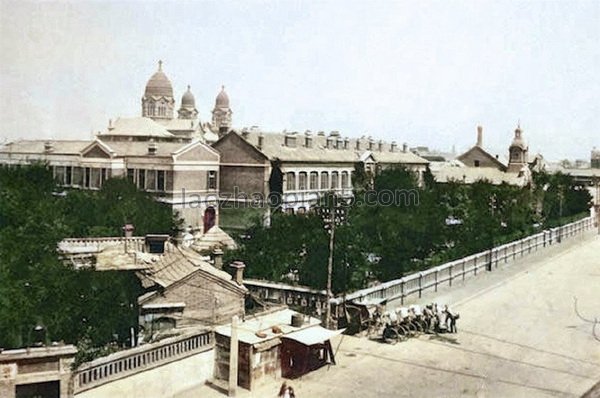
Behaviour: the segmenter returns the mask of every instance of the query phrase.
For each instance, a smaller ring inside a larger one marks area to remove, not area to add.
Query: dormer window
[[[312,148],[312,137],[306,136],[305,139],[305,147],[308,148]]]
[[[290,147],[296,147],[296,137],[292,135],[289,135],[285,137],[285,146]]]

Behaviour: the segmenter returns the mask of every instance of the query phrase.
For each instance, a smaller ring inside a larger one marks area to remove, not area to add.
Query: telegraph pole
[[[331,307],[330,302],[333,296],[332,291],[332,281],[333,263],[333,259],[335,236],[335,230],[336,222],[332,219],[330,231],[329,248],[328,264],[327,273],[327,295],[326,318],[326,325],[329,330],[332,324],[331,311]]]
[[[332,290],[332,284],[333,262],[335,239],[335,233],[336,225],[340,224],[345,221],[345,210],[344,208],[336,196],[331,196],[333,203],[328,203],[324,206],[318,206],[316,210],[319,215],[323,220],[325,229],[329,232],[329,249],[327,269],[327,277],[326,294],[327,298],[326,311],[326,327],[331,329],[332,325],[331,306],[330,302],[333,297]]]

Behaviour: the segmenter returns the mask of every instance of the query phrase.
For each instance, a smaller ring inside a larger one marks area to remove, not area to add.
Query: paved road
[[[600,380],[600,343],[592,335],[592,325],[579,318],[574,312],[573,297],[577,296],[580,313],[587,317],[600,317],[600,237],[586,233],[586,237],[534,255],[470,282],[460,289],[441,291],[434,296],[423,297],[424,301],[448,302],[461,314],[458,333],[453,335],[423,336],[395,345],[388,345],[363,338],[344,336],[333,342],[337,353],[338,365],[324,368],[291,382],[299,398],[320,397],[580,397]],[[277,385],[251,393],[243,391],[237,396],[276,397]],[[207,388],[202,388],[202,396],[220,396]]]

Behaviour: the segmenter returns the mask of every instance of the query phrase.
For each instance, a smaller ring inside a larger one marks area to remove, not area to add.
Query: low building
[[[59,243],[59,252],[64,260],[78,267],[92,267],[99,271],[113,270],[135,272],[145,291],[138,299],[140,332],[147,339],[166,331],[201,325],[210,326],[229,322],[234,315],[243,316],[245,312],[245,299],[248,292],[243,283],[241,269],[235,279],[228,273],[222,270],[222,251],[210,263],[208,258],[184,245],[175,245],[168,240],[168,236],[160,235],[150,235],[146,237],[66,239]],[[218,242],[216,248],[227,247]]]
[[[270,313],[244,320],[237,326],[238,352],[238,385],[249,390],[253,389],[269,381],[278,380],[282,377],[296,377],[321,366],[327,363],[335,363],[335,359],[331,348],[330,339],[335,336],[341,334],[343,330],[332,331],[321,327],[318,319],[303,315],[289,309],[280,309]],[[224,325],[215,328],[215,380],[222,383],[229,380],[229,366],[232,325]]]
[[[0,351],[0,396],[4,398],[36,397],[53,398],[67,398],[73,396],[70,387],[71,369],[77,349],[71,345],[54,345],[45,347],[35,347]]]

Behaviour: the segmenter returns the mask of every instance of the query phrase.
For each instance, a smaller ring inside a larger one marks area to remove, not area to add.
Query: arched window
[[[321,172],[321,181],[320,188],[323,190],[328,190],[329,188],[329,176],[327,172]]]
[[[318,173],[316,172],[311,172],[310,175],[309,188],[310,190],[314,190],[318,189]]]
[[[306,190],[307,188],[307,173],[305,172],[300,172],[299,174],[299,178],[298,185],[299,185],[298,189],[301,190]]]
[[[286,175],[286,190],[289,191],[295,191],[296,189],[296,182],[295,173],[293,172],[288,172]]]
[[[341,173],[341,178],[342,188],[349,188],[349,183],[348,172],[345,171]]]
[[[339,176],[337,171],[335,171],[331,173],[331,189],[338,189],[339,187]]]

